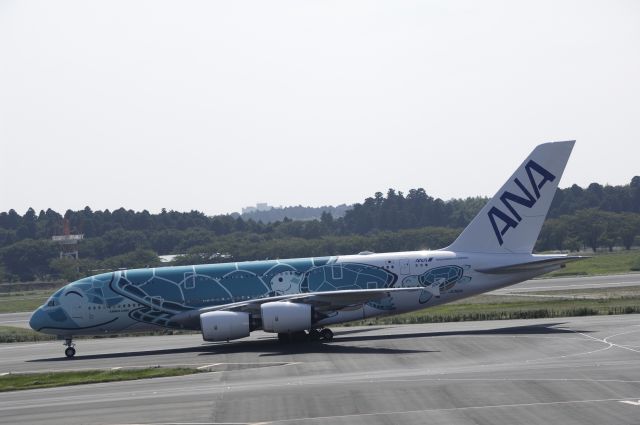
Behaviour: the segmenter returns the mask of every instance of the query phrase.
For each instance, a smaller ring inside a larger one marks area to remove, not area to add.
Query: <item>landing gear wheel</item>
[[[316,329],[310,329],[308,332],[308,337],[310,341],[317,341],[321,339],[322,338],[320,332]]]
[[[330,329],[326,328],[322,328],[324,329],[320,330],[320,335],[323,340],[327,342],[330,342],[333,338],[333,333]]]
[[[76,351],[74,347],[76,345],[72,342],[72,338],[70,337],[65,339],[65,341],[63,345],[67,347],[65,350],[65,354],[67,358],[72,358],[76,355]]]

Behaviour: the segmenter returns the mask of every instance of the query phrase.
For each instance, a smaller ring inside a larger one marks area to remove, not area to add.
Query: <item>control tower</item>
[[[71,234],[70,229],[69,220],[65,218],[63,222],[63,234],[61,235],[52,236],[52,241],[57,242],[60,247],[60,258],[75,258],[76,260],[79,258],[78,253],[78,245],[79,241],[83,240],[84,234]]]

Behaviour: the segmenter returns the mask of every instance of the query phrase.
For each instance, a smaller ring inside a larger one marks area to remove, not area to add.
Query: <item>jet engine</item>
[[[200,314],[200,320],[203,340],[212,342],[217,341],[225,341],[247,337],[250,333],[250,314],[241,312],[227,311],[216,311]]]
[[[269,302],[261,305],[261,312],[263,329],[265,332],[282,333],[289,333],[302,331],[311,329],[312,325],[312,319],[313,311],[311,305],[288,302]]]

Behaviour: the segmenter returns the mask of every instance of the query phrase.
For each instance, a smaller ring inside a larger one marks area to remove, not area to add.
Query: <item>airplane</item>
[[[328,325],[409,312],[447,303],[521,282],[561,268],[567,263],[585,257],[562,255],[537,255],[532,252],[575,141],[564,141],[538,145],[450,246],[434,251],[379,253],[364,252],[350,255],[121,270],[90,276],[68,284],[57,291],[33,313],[29,323],[34,330],[64,338],[65,356],[72,359],[76,353],[73,337],[166,329],[183,329],[200,331],[206,342],[230,341],[246,337],[256,330],[277,334],[279,341],[332,341],[333,333]]]

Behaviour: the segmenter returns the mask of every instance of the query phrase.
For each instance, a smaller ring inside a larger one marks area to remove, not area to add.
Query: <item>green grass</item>
[[[640,256],[634,260],[633,262],[632,260],[631,271],[636,271],[640,272]]]
[[[50,335],[37,332],[30,329],[7,326],[0,326],[0,343],[10,343],[29,342],[48,341],[57,339],[54,335]],[[74,337],[74,339],[93,339],[116,338],[129,337],[148,336],[171,335],[176,335],[199,334],[199,331],[181,330],[168,330],[150,331],[134,333],[125,333]]]
[[[57,338],[52,335],[43,334],[29,329],[7,326],[0,326],[0,343],[32,342],[53,340]]]
[[[33,311],[39,307],[44,304],[44,303],[48,297],[44,297],[40,298],[27,298],[29,299],[21,298],[12,299],[10,298],[0,298],[0,314],[7,313],[11,313]]]
[[[558,271],[545,275],[545,277],[571,276],[574,275],[598,275],[627,273],[640,270],[640,250],[632,250],[630,251],[621,251],[609,253],[604,253],[584,254],[592,256],[590,258],[568,263],[566,267]]]
[[[21,291],[0,293],[0,313],[10,313],[28,311],[32,311],[44,304],[47,299],[55,291],[51,290],[32,290],[30,291]]]
[[[27,374],[9,374],[4,376],[0,376],[0,392],[74,385],[120,381],[143,379],[162,377],[180,376],[198,373],[198,369],[184,368],[148,368],[146,369],[97,370],[64,372],[58,372]]]

